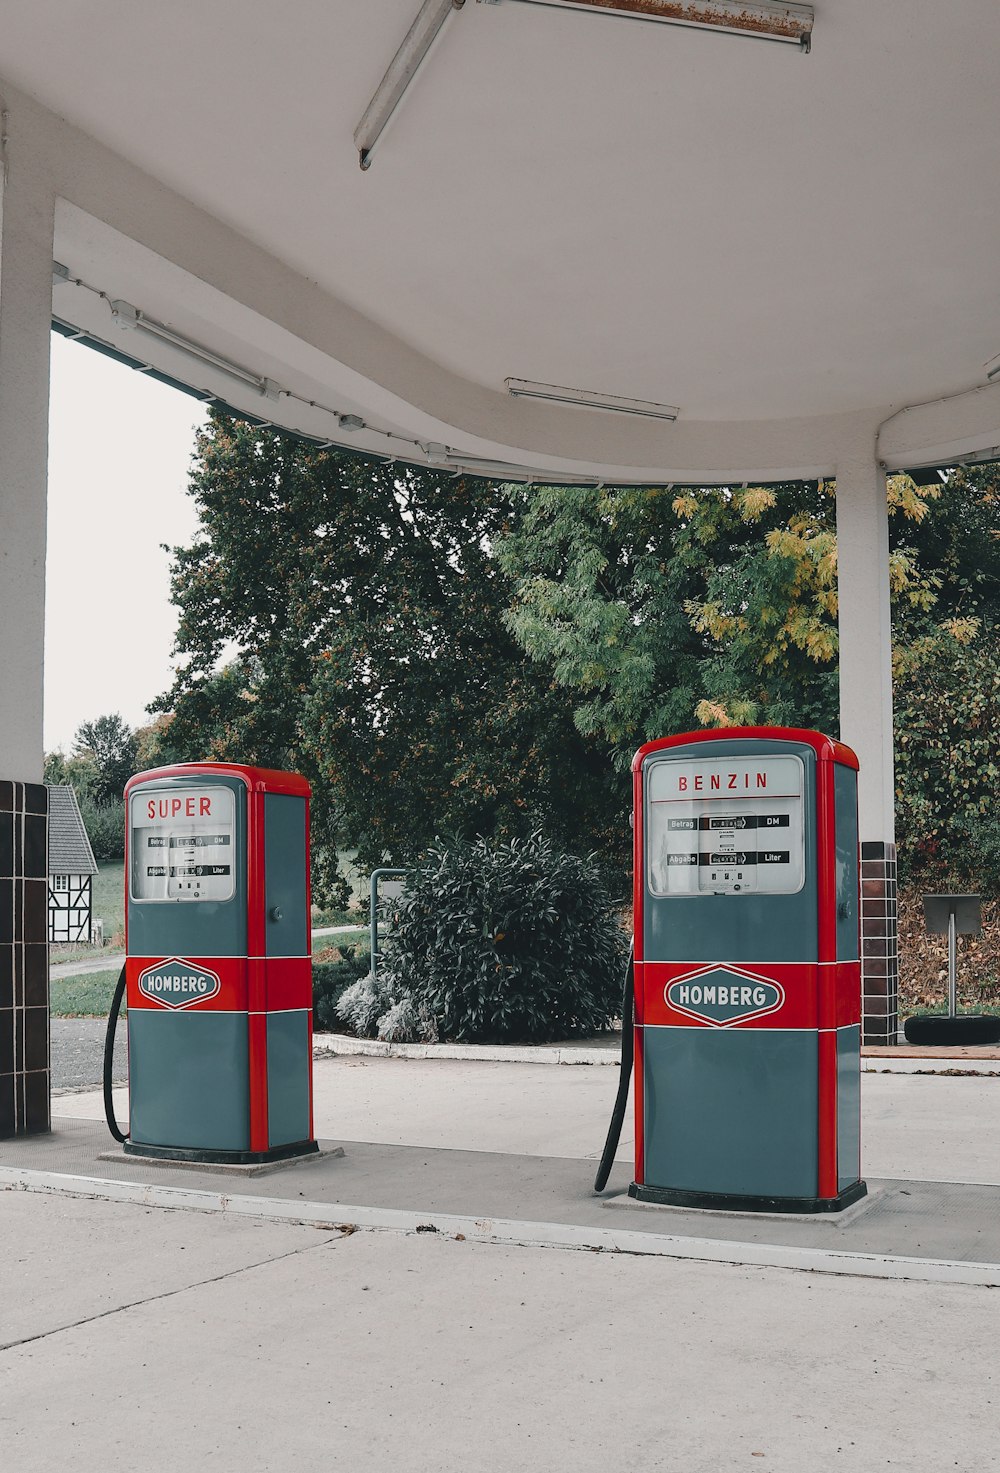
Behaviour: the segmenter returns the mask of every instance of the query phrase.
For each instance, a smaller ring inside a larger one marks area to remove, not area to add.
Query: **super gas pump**
[[[635,1177],[628,1194],[644,1202],[707,1208],[813,1213],[839,1211],[867,1192],[860,1174],[860,975],[857,760],[851,749],[816,732],[785,728],[738,728],[685,734],[646,744],[634,758],[634,959],[626,982],[622,1080],[595,1190],[606,1185],[624,1113],[633,1048],[635,1075]]]
[[[166,767],[134,776],[126,787],[126,963],[112,1010],[105,1056],[105,1094],[110,1128],[129,1154],[211,1162],[256,1163],[313,1152],[312,1087],[311,943],[309,897],[309,784],[298,775],[236,765],[201,763]],[[129,1129],[127,1140],[116,1126],[110,1104],[110,1070],[117,1013],[128,989]]]

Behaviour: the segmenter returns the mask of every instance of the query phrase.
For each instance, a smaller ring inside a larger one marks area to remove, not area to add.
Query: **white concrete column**
[[[46,491],[54,194],[45,168],[32,154],[31,139],[18,135],[17,122],[1,104],[3,128],[2,191],[0,195],[0,1056],[0,1138],[50,1129],[49,1018],[47,947],[47,791],[43,784],[43,651],[45,595]]]
[[[888,516],[885,474],[875,461],[872,445],[864,444],[854,454],[846,454],[837,466],[837,502],[841,737],[859,757],[859,809],[861,880],[862,1025],[864,1042],[889,1046],[896,1042],[898,1023],[897,881],[894,818],[894,778]]]
[[[46,524],[46,492],[54,198],[51,186],[33,159],[29,141],[18,138],[16,119],[11,119],[0,203],[0,779],[40,783],[43,764],[42,715]],[[4,133],[8,131],[7,111],[3,111]]]
[[[837,466],[837,505],[841,739],[855,750],[860,760],[859,797],[860,839],[894,844],[894,778],[888,523],[885,474],[872,458],[847,460]]]

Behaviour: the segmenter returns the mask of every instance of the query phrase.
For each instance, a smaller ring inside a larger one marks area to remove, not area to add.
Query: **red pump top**
[[[646,756],[653,752],[676,746],[709,741],[748,739],[784,740],[810,746],[816,751],[818,760],[840,763],[856,770],[860,769],[858,758],[851,748],[821,733],[809,729],[785,727],[747,726],[746,727],[702,728],[696,731],[663,738],[644,744],[636,753],[632,763],[632,771],[637,772]]]
[[[309,782],[299,774],[238,764],[207,762],[175,764],[150,770],[134,775],[126,785],[125,794],[126,798],[133,787],[151,780],[180,776],[196,777],[217,775],[241,778],[251,791],[268,791],[310,797],[311,789]]]

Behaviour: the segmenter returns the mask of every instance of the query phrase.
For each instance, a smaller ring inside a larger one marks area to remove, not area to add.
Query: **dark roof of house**
[[[90,842],[85,829],[74,790],[70,785],[48,785],[49,805],[48,830],[49,849],[48,874],[93,874],[98,871]]]

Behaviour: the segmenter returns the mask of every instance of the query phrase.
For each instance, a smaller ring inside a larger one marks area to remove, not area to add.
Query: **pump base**
[[[260,1152],[215,1150],[199,1148],[176,1148],[135,1143],[126,1140],[123,1145],[125,1155],[155,1159],[225,1165],[255,1165],[286,1160],[294,1157],[310,1155],[320,1150],[316,1140],[292,1143]]]
[[[840,1212],[867,1195],[867,1184],[860,1179],[833,1198],[819,1199],[792,1197],[775,1197],[703,1192],[655,1187],[632,1182],[628,1189],[628,1195],[637,1201],[669,1206],[718,1211],[756,1213],[821,1214]]]

